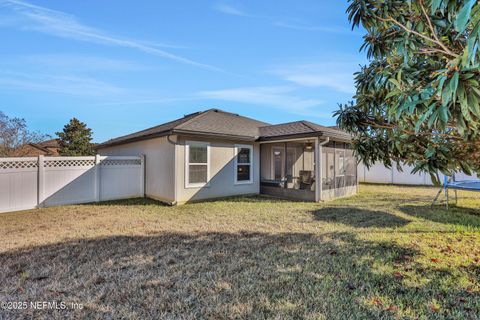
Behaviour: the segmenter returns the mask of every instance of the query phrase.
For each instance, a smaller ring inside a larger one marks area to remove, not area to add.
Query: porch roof
[[[288,139],[307,137],[314,137],[321,136],[343,141],[350,142],[352,137],[347,133],[341,130],[331,127],[322,126],[308,121],[303,120],[294,122],[266,126],[258,128],[260,136],[258,141],[274,141]]]

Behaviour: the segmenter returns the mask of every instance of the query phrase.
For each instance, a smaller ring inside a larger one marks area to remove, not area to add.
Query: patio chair
[[[308,170],[301,170],[299,171],[300,185],[300,189],[311,189],[312,186],[314,181],[312,171]]]

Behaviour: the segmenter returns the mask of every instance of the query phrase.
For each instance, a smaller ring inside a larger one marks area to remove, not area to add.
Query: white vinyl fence
[[[0,158],[0,212],[13,211],[59,205],[84,203],[144,196],[144,157],[114,156],[97,156],[87,157],[44,157]]]
[[[413,168],[412,166],[402,165],[402,171],[397,170],[396,165],[394,165],[390,168],[386,168],[382,163],[378,163],[372,166],[368,169],[366,167],[362,162],[358,166],[358,181],[361,182],[391,184],[406,185],[434,185],[429,174],[422,173],[412,174],[411,172]],[[472,176],[468,176],[462,173],[457,173],[455,177],[457,181],[462,180],[468,180],[477,179],[476,175]],[[441,180],[439,181],[443,181],[444,175],[440,173],[439,176]]]

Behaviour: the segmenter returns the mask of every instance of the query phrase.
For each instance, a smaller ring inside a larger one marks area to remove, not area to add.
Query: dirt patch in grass
[[[0,318],[108,318],[225,319],[229,318],[320,319],[398,318],[476,319],[480,313],[480,225],[477,216],[480,200],[468,194],[460,202],[467,210],[456,208],[452,219],[447,219],[448,212],[438,206],[429,214],[418,214],[418,207],[426,207],[436,189],[362,186],[360,195],[323,204],[277,201],[261,197],[241,198],[173,207],[165,207],[153,201],[136,200],[90,205],[60,207],[0,215],[0,301],[59,301],[80,303],[85,307],[81,310],[0,310]],[[435,213],[442,218],[432,219]]]

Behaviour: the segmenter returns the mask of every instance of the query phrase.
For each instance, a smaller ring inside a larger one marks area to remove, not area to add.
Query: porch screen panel
[[[344,150],[345,145],[342,143],[336,142],[335,147],[335,188],[341,188],[345,186],[345,148]]]
[[[345,162],[346,166],[345,170],[346,182],[346,186],[356,186],[357,182],[357,165],[355,157],[350,145],[347,145],[347,147],[345,151]]]
[[[322,190],[326,190],[335,188],[335,151],[333,142],[326,145],[326,146],[322,147]]]
[[[283,174],[283,152],[280,148],[276,148],[273,150],[273,154],[274,160],[273,158],[274,174],[274,180],[278,181],[282,180]]]

